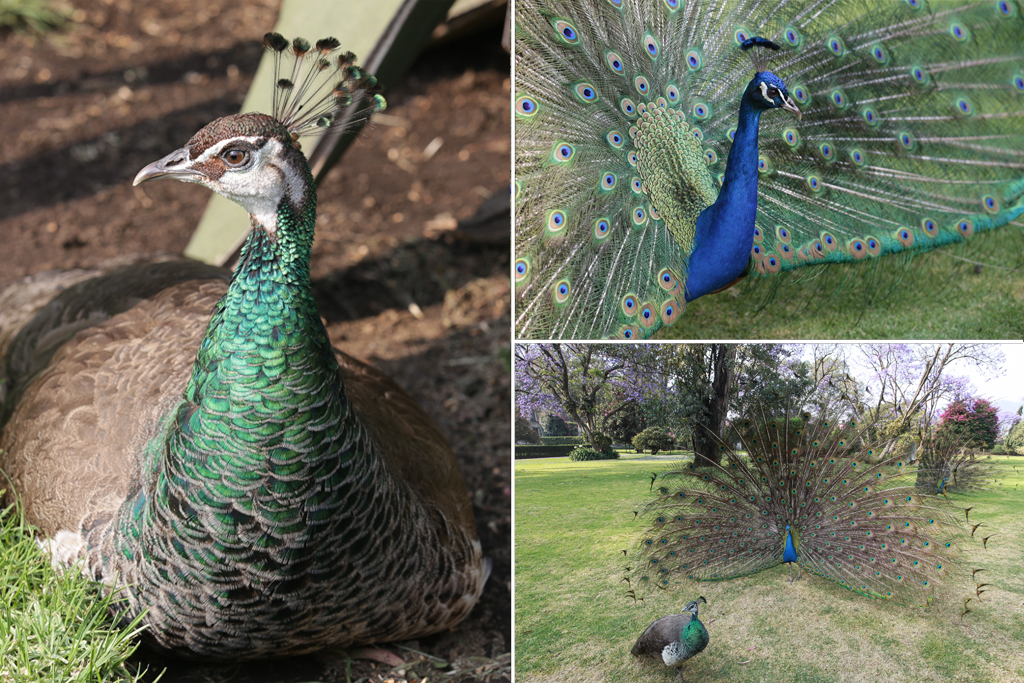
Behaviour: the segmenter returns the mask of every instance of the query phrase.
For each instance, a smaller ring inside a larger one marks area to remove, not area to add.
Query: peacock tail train
[[[656,498],[644,507],[643,515],[651,523],[639,543],[631,568],[633,588],[667,587],[679,579],[724,580],[749,575],[787,562],[871,598],[889,598],[908,604],[930,594],[957,571],[965,529],[963,511],[932,492],[916,491],[916,468],[901,458],[878,459],[886,444],[869,442],[870,430],[853,420],[843,423],[826,416],[796,415],[759,413],[734,424],[745,455],[722,443],[722,463],[698,467],[693,465],[659,476]]]
[[[718,4],[689,0],[520,0],[515,7],[515,234],[516,336],[523,338],[642,338],[679,319],[686,302],[730,284],[738,275],[758,279],[806,266],[899,257],[970,240],[972,235],[1010,224],[1020,227],[1024,204],[1024,15],[1017,1],[732,0]],[[742,106],[748,82],[768,69],[782,80],[802,117],[766,111],[752,137],[743,135]],[[713,222],[706,214],[719,198],[723,209],[756,209],[756,219]],[[753,61],[739,47],[754,37],[765,37],[781,49],[752,51]],[[736,179],[725,185],[729,160],[753,178],[747,193]]]

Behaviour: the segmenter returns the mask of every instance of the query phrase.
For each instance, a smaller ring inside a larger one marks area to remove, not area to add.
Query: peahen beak
[[[800,120],[802,117],[802,113],[793,100],[789,97],[785,97],[781,106],[784,109],[792,113]]]
[[[133,181],[133,186],[137,186],[147,180],[166,176],[185,181],[195,182],[204,175],[189,166],[189,149],[181,148],[154,162],[141,169]]]

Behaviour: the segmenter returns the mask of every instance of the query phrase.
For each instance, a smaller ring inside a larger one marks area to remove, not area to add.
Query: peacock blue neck
[[[761,110],[752,104],[749,94],[757,80],[756,75],[741,99],[737,127],[727,161],[722,187],[714,204],[703,211],[697,221],[694,248],[690,256],[685,298],[690,301],[720,289],[740,277],[747,265],[753,242],[753,232],[757,209],[758,158],[758,129]]]

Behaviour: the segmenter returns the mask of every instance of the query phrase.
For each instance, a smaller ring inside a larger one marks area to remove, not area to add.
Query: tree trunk
[[[706,422],[703,426],[697,426],[693,431],[693,442],[695,457],[695,466],[700,467],[720,463],[722,455],[720,448],[720,441],[723,437],[734,374],[734,362],[737,346],[722,344],[714,344],[711,348],[713,376],[711,393],[703,399]]]

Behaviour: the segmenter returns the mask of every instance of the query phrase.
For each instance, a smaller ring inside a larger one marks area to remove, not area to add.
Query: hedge
[[[541,439],[543,445],[548,446],[560,446],[569,445],[573,446],[587,443],[585,438],[581,436],[542,436]]]
[[[517,445],[515,448],[515,459],[526,459],[552,457],[563,457],[568,455],[575,447],[575,445],[545,445],[539,446]]]

